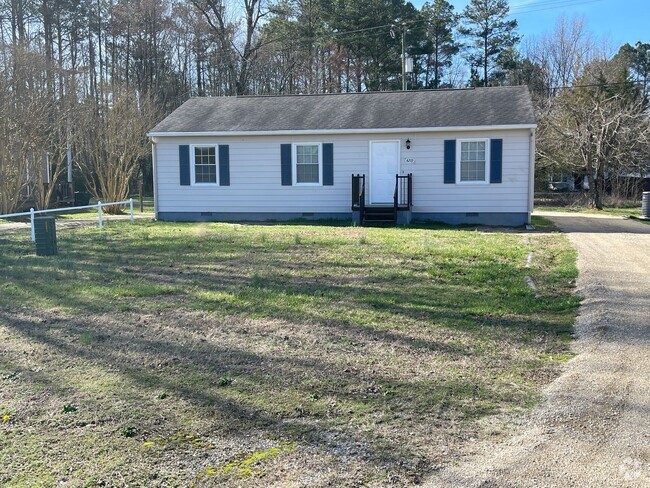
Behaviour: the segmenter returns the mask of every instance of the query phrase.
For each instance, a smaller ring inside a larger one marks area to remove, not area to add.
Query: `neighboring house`
[[[307,95],[191,98],[148,133],[153,143],[155,211],[159,220],[182,221],[244,221],[333,218],[361,221],[388,220],[404,223],[414,220],[497,225],[521,225],[529,222],[533,207],[535,124],[532,102],[526,86],[446,90]]]
[[[588,176],[580,174],[581,175],[570,173],[560,172],[560,174],[552,174],[548,175],[548,182],[547,187],[543,189],[560,192],[571,192],[580,189],[589,190],[588,180]]]

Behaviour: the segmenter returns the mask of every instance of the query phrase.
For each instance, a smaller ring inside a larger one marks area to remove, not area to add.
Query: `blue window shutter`
[[[292,186],[292,154],[292,150],[291,144],[281,144],[281,184],[284,186]]]
[[[490,144],[490,183],[502,183],[502,139],[491,139]]]
[[[323,161],[323,185],[328,186],[332,186],[334,183],[333,153],[333,143],[325,143],[322,145]]]
[[[186,186],[190,185],[190,158],[189,145],[179,145],[179,158],[180,180],[180,185]]]
[[[456,168],[456,140],[444,140],[444,184],[455,184],[456,180],[455,170]]]
[[[219,155],[219,182],[220,186],[230,186],[230,175],[229,152],[229,145],[218,145]]]

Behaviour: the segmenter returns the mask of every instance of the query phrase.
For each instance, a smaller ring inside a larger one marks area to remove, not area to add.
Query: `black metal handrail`
[[[358,210],[360,213],[360,218],[362,222],[363,220],[365,209],[365,174],[363,175],[358,174],[356,175],[352,174],[352,211]]]
[[[396,179],[393,200],[394,198],[394,210],[410,210],[412,206],[412,174],[410,173],[406,175],[402,175],[396,174]]]

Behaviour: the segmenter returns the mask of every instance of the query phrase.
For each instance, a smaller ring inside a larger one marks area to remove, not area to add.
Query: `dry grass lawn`
[[[455,458],[472,440],[487,434],[480,421],[490,416],[518,414],[534,404],[543,386],[557,375],[559,365],[569,357],[568,343],[578,301],[571,291],[576,274],[574,253],[561,234],[535,234],[440,227],[381,229],[328,225],[262,225],[137,223],[115,222],[105,229],[61,230],[58,257],[37,258],[26,235],[0,234],[0,484],[4,486],[390,486],[415,484]],[[538,286],[538,297],[525,285],[525,275],[532,275]],[[535,252],[532,269],[524,267],[530,250]]]

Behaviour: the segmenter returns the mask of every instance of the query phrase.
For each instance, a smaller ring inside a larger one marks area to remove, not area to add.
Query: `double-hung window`
[[[202,146],[196,145],[192,147],[191,156],[192,154],[191,175],[192,184],[197,185],[218,185],[217,156],[216,145]]]
[[[322,185],[322,145],[319,143],[299,143],[293,145],[293,165],[294,185]]]
[[[469,140],[457,140],[458,145],[456,150],[457,158],[457,168],[456,172],[457,178],[457,183],[489,183],[489,139],[471,139]]]

